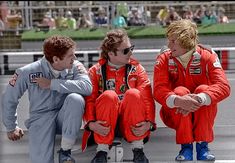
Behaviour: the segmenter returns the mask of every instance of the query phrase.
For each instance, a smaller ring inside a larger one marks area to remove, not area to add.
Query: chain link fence
[[[0,49],[21,49],[21,34],[25,31],[34,29],[37,30],[48,30],[58,28],[64,29],[68,28],[79,29],[82,23],[82,18],[85,14],[91,22],[101,14],[103,14],[106,19],[106,27],[112,28],[112,22],[116,15],[117,11],[124,16],[124,18],[128,19],[128,15],[132,10],[137,9],[140,16],[143,22],[145,22],[139,25],[158,25],[157,16],[160,10],[166,6],[174,7],[176,12],[182,17],[185,11],[185,6],[190,6],[192,12],[194,13],[202,4],[206,7],[210,7],[211,11],[217,14],[219,9],[223,8],[225,14],[232,23],[235,18],[235,1],[161,1],[134,1],[136,2],[128,1],[0,1]],[[62,18],[69,19],[70,16],[75,19],[70,23],[75,23],[75,27],[69,25],[69,22],[64,26]],[[88,23],[87,28],[92,27]]]

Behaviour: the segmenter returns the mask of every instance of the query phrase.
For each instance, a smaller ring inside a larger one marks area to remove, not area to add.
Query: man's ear
[[[109,53],[108,51],[108,56],[114,56],[116,54],[114,52],[110,51]]]
[[[56,63],[60,60],[57,56],[53,56],[53,63]]]

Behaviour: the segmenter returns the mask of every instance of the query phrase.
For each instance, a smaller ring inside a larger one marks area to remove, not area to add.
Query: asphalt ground
[[[235,89],[235,73],[226,73],[230,83],[231,87],[231,95],[226,99],[220,103],[215,124],[215,140],[210,145],[211,151],[215,154],[216,158],[215,163],[235,163],[235,111],[234,107]],[[175,144],[175,131],[165,126],[160,119],[159,114],[160,105],[156,103],[157,107],[156,115],[156,121],[158,125],[158,129],[152,133],[150,141],[146,144],[144,150],[151,163],[168,163],[175,162],[174,159],[178,152],[181,146]],[[1,122],[0,129],[0,163],[29,163],[29,156],[27,130],[23,139],[16,142],[12,142],[7,139],[5,130]],[[96,146],[88,147],[86,151],[82,152],[80,148],[81,138],[83,130],[81,128],[81,132],[72,153],[78,163],[87,163],[91,161],[95,154]],[[27,94],[25,94],[20,102],[18,115],[19,117],[19,125],[25,129],[23,121],[28,118],[28,111]],[[129,162],[132,158],[132,152],[130,148],[129,144],[123,141],[124,155],[124,162]],[[2,95],[9,77],[10,76],[1,76],[0,81],[0,91]],[[56,152],[60,147],[60,136],[58,136],[57,139],[55,154],[55,163],[57,163],[58,156]],[[190,161],[193,162],[199,162],[197,161]]]

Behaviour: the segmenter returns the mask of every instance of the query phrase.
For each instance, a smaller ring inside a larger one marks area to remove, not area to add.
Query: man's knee
[[[140,98],[140,91],[137,89],[133,88],[128,90],[125,92],[125,98],[130,98],[131,100]]]
[[[101,98],[106,99],[109,101],[112,100],[110,101],[115,100],[119,97],[118,96],[117,93],[115,91],[111,90],[107,90],[103,92],[100,96]]]
[[[202,92],[208,89],[209,86],[207,85],[201,85],[197,87],[194,92],[195,93],[197,94]]]
[[[71,105],[78,107],[80,106],[82,108],[86,107],[85,106],[85,102],[84,97],[79,94],[75,93],[73,93],[69,94],[66,98],[66,100],[70,106]]]

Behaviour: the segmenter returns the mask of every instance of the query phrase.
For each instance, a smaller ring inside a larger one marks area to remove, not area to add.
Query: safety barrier
[[[14,74],[15,69],[16,69],[30,63],[34,62],[43,57],[43,52],[41,51],[37,51],[39,52],[1,52],[0,55],[0,75],[10,75]],[[156,56],[160,53],[160,49],[139,49],[135,50],[134,51],[134,57],[139,60],[141,64],[145,67],[146,70],[150,75],[153,71],[153,69]],[[235,69],[235,47],[223,47],[219,48],[213,48],[213,49],[218,55],[220,59],[222,65],[225,71],[234,71]],[[99,51],[95,50],[92,50],[88,51],[76,51],[75,54],[77,56],[78,60],[82,62],[85,66],[87,68],[91,67],[94,63],[96,63],[99,58]]]

